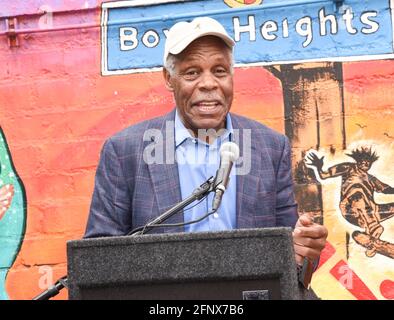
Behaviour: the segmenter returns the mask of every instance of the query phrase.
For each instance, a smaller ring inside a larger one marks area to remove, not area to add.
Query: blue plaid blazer
[[[85,234],[85,238],[124,235],[134,228],[144,225],[182,200],[176,161],[170,164],[147,164],[143,158],[143,150],[153,141],[144,141],[143,137],[146,130],[159,130],[169,145],[174,147],[174,126],[168,128],[168,121],[175,121],[175,109],[166,115],[131,126],[108,139],[104,144],[96,173],[94,190]],[[235,114],[231,114],[234,129],[239,129],[238,144],[243,157],[243,129],[250,129],[252,141],[251,146],[251,169],[248,175],[237,175],[236,207],[236,220],[237,228],[257,228],[281,226],[294,226],[298,218],[297,207],[294,197],[291,167],[291,150],[287,137],[257,122]],[[151,232],[184,232],[183,226],[182,227],[156,228]],[[183,214],[179,213],[170,218],[166,223],[183,223]]]

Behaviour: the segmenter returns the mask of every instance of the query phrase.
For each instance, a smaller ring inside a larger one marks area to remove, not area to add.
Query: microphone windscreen
[[[220,148],[220,154],[221,158],[226,158],[230,161],[235,162],[239,157],[240,153],[239,148],[237,144],[233,142],[226,142],[222,144]]]

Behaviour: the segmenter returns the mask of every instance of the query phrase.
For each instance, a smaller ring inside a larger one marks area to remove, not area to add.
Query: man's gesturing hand
[[[321,252],[325,246],[328,232],[326,227],[316,223],[314,223],[313,218],[307,214],[302,214],[299,218],[296,224],[295,228],[293,232],[293,241],[295,253],[296,263],[302,266],[304,257],[311,261],[314,261],[319,258]]]

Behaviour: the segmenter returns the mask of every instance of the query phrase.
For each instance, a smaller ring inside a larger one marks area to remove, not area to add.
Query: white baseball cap
[[[211,35],[219,37],[232,49],[235,44],[234,40],[229,36],[223,26],[216,20],[209,17],[196,17],[193,21],[189,22],[182,21],[177,23],[171,27],[167,34],[163,60],[165,66],[167,58],[170,53],[176,55],[180,53],[193,41],[201,37]]]

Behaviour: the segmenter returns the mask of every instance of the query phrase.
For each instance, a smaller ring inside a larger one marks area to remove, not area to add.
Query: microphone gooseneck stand
[[[155,219],[151,221],[144,226],[135,229],[128,233],[128,235],[132,236],[144,234],[154,228],[153,227],[163,223],[163,222],[167,220],[175,214],[182,210],[187,206],[195,201],[200,200],[206,196],[211,192],[215,190],[214,178],[210,177],[209,179],[193,191],[191,195],[177,204]]]
[[[175,214],[181,211],[187,206],[197,200],[200,200],[206,196],[211,192],[215,191],[216,187],[222,181],[216,181],[212,176],[209,179],[193,191],[191,195],[171,208],[155,219],[151,221],[144,226],[136,228],[128,233],[128,236],[135,236],[144,234],[162,223],[167,220]],[[68,288],[67,281],[68,281],[67,276],[63,276],[52,286],[31,300],[48,300],[53,297],[57,295],[64,287]]]
[[[68,282],[67,276],[63,276],[63,277],[57,280],[56,283],[43,292],[37,296],[32,299],[35,300],[48,300],[53,297],[60,293],[60,289],[61,290],[64,288],[68,288],[67,280]]]

